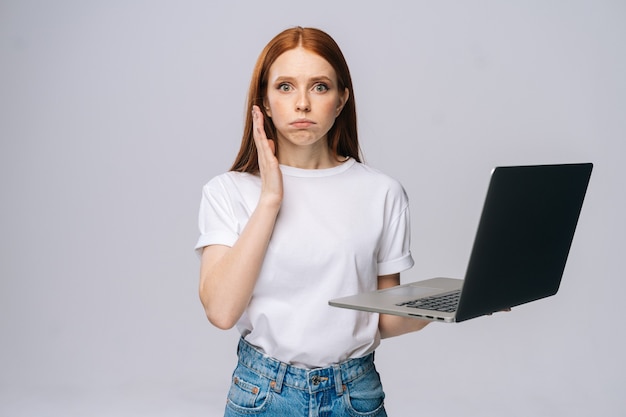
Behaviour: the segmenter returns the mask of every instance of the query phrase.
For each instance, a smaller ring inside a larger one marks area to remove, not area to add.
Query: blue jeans
[[[361,358],[353,359],[326,368],[306,369],[295,367],[266,356],[241,338],[238,350],[239,362],[233,374],[224,417],[249,416],[282,417],[387,417],[383,403],[384,395],[379,376],[374,365],[374,353]]]

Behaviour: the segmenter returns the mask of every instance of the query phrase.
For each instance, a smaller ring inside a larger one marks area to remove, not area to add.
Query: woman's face
[[[336,73],[331,65],[322,57],[301,47],[287,51],[278,57],[269,69],[267,94],[264,104],[268,115],[272,120],[277,132],[277,139],[281,155],[292,150],[301,150],[305,148],[324,151],[328,150],[327,135],[348,98],[349,93],[347,89],[339,90]]]

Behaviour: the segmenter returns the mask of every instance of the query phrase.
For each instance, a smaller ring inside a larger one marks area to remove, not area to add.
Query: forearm
[[[382,338],[388,338],[404,334],[421,330],[430,323],[430,321],[417,318],[406,317],[384,314],[380,314],[379,323],[379,330]]]
[[[265,204],[261,201],[251,216],[236,243],[231,247],[206,247],[203,253],[200,284],[200,297],[208,318],[215,326],[225,329],[232,327],[242,315],[249,302],[261,269],[274,226],[279,206],[269,204]]]
[[[414,318],[406,317],[384,314],[380,314],[379,323],[379,330],[382,338],[388,338],[420,330],[430,323],[430,321]],[[378,289],[390,288],[400,284],[400,273],[381,276],[378,277]]]

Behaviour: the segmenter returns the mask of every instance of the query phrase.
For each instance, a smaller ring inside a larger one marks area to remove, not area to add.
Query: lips
[[[291,126],[298,129],[304,129],[309,127],[315,124],[313,121],[306,119],[299,119],[290,123]]]

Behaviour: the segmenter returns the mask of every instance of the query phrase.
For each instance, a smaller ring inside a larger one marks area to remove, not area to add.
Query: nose
[[[310,101],[307,92],[301,92],[303,93],[299,94],[297,99],[296,106],[297,111],[305,112],[309,112],[310,110]]]

